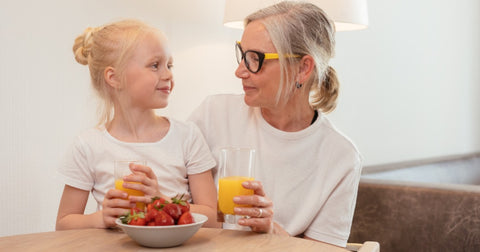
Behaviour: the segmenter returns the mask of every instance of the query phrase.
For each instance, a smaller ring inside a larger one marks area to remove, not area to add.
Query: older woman
[[[345,246],[349,235],[356,200],[356,196],[361,170],[361,156],[352,142],[335,128],[325,115],[335,108],[339,85],[334,69],[327,64],[334,53],[334,27],[323,11],[314,5],[302,2],[282,2],[251,14],[246,18],[243,36],[235,45],[239,65],[235,73],[242,81],[244,95],[217,95],[208,97],[190,117],[201,129],[214,155],[218,161],[219,148],[226,146],[257,148],[258,160],[254,181],[243,183],[244,188],[254,189],[256,195],[236,197],[234,201],[240,204],[251,204],[252,208],[236,208],[234,213],[252,217],[239,220],[239,225],[250,226],[255,232],[271,232],[317,240],[339,246]]]

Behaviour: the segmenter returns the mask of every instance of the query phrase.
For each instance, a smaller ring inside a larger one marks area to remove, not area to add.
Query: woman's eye
[[[150,66],[154,69],[158,69],[159,64],[158,63],[157,61],[156,63],[154,63]]]
[[[175,66],[172,64],[167,64],[167,68],[170,69],[171,69]]]

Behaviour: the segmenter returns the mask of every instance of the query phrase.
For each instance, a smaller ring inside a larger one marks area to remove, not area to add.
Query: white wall
[[[62,157],[75,135],[96,123],[96,101],[90,87],[87,68],[75,62],[71,49],[74,38],[88,26],[95,26],[125,17],[137,17],[163,30],[170,38],[175,59],[176,86],[168,109],[158,112],[184,120],[206,95],[227,92],[241,92],[240,83],[233,75],[236,65],[233,52],[233,42],[241,37],[241,31],[225,28],[221,25],[223,0],[190,1],[186,0],[85,0],[81,2],[54,0],[36,0],[8,1],[2,0],[0,10],[0,112],[2,116],[0,127],[0,160],[2,160],[0,180],[1,201],[0,208],[0,236],[53,230],[59,200],[63,186],[55,178],[55,172]],[[363,31],[337,33],[337,55],[331,64],[337,69],[342,85],[341,94],[337,110],[330,115],[335,124],[355,142],[364,155],[366,165],[480,151],[480,2],[476,0],[460,0],[455,2],[444,0],[399,0],[393,1],[369,0],[370,27]]]

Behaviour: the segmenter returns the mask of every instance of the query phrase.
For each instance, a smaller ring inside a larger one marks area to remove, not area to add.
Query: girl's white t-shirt
[[[348,239],[352,222],[361,170],[361,156],[352,142],[337,130],[322,113],[312,125],[305,129],[297,132],[286,132],[276,129],[266,122],[262,116],[259,108],[248,107],[243,100],[243,95],[215,95],[207,98],[192,114],[189,119],[197,124],[203,133],[214,156],[218,160],[220,147],[243,147],[256,149],[256,156],[255,179],[262,182],[267,195],[274,203],[274,221],[281,225],[291,236],[305,235],[314,239],[344,247]]]
[[[188,175],[201,173],[213,168],[216,164],[207,145],[203,136],[195,124],[188,122],[181,122],[168,117],[170,128],[164,138],[157,142],[147,143],[132,143],[120,141],[113,137],[103,128],[93,128],[84,132],[77,137],[58,171],[59,178],[67,185],[83,190],[90,191],[97,202],[97,210],[100,210],[106,192],[114,187],[114,160],[146,160],[148,165],[156,174],[161,191],[168,197],[185,194],[187,200],[191,199],[188,183]]]

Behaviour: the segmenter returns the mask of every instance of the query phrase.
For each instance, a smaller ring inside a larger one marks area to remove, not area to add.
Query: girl
[[[216,191],[211,172],[215,162],[198,128],[192,123],[185,123],[155,114],[155,109],[167,107],[168,97],[174,86],[172,71],[173,61],[164,36],[161,32],[141,22],[134,20],[124,20],[96,28],[88,28],[75,41],[73,49],[77,62],[89,66],[92,83],[97,93],[103,101],[103,112],[98,126],[83,133],[75,141],[72,150],[67,154],[66,163],[59,169],[60,177],[64,179],[65,185],[58,212],[56,230],[78,228],[106,228],[115,226],[115,219],[138,202],[149,203],[154,195],[169,200],[174,196],[184,194],[187,200],[193,201],[191,211],[207,215],[209,220],[205,225],[209,227],[217,226],[216,219]],[[113,174],[114,160],[137,159],[147,160],[147,165],[130,165],[133,174],[123,180],[136,183],[124,183],[123,187],[142,191],[145,196],[128,196],[125,192],[114,189],[114,178]],[[97,212],[85,216],[84,211],[90,191],[97,202]]]

